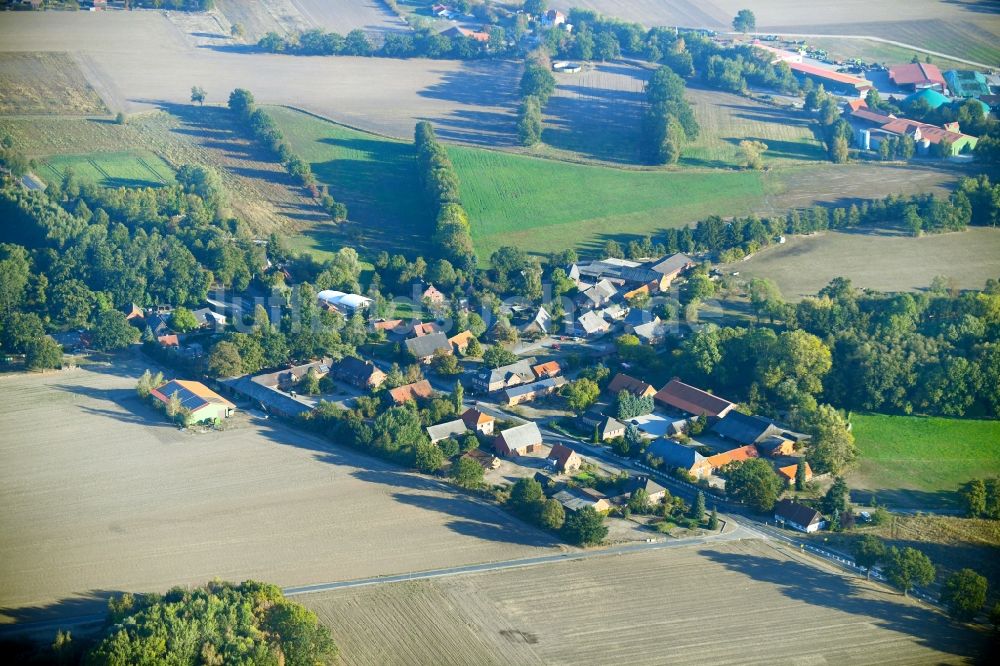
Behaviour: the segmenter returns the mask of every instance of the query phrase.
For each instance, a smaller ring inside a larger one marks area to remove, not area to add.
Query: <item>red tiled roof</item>
[[[946,83],[938,67],[935,65],[927,63],[910,63],[890,68],[889,73],[891,79],[898,85],[910,85],[933,84],[945,87]]]
[[[797,470],[797,464],[779,468],[777,471],[780,477],[781,477],[788,482],[794,481]],[[807,461],[805,464],[805,475],[806,481],[811,480],[813,473]]]
[[[558,467],[564,468],[569,460],[576,454],[572,449],[561,444],[557,443],[552,448],[547,458],[555,461]]]
[[[945,139],[953,143],[963,138],[963,134],[949,131],[940,127],[904,118],[896,118],[883,125],[882,129],[886,131],[901,135],[914,132],[916,129],[920,129],[921,138],[935,144],[939,143]]]
[[[805,63],[792,62],[788,64],[791,70],[801,73],[829,79],[829,80],[852,85],[858,88],[867,87],[871,87],[871,82],[867,80]]]
[[[430,384],[427,380],[423,380],[392,389],[388,392],[396,404],[401,404],[409,400],[415,400],[418,398],[429,398],[433,396],[434,392]]]
[[[742,447],[708,457],[707,462],[715,469],[721,468],[730,463],[744,461],[753,458],[757,458],[759,454],[755,445],[751,444]]]
[[[547,377],[553,377],[557,375],[561,372],[561,367],[557,361],[551,361],[533,366],[532,365],[532,370],[538,378]]]
[[[467,427],[474,428],[479,425],[490,422],[495,421],[495,418],[476,409],[470,408],[463,413],[461,417]]]
[[[848,106],[852,111],[856,111],[868,108],[866,100],[862,99],[853,100],[848,102]]]
[[[666,384],[653,398],[657,401],[695,415],[704,415],[711,417],[723,415],[734,407],[734,403],[686,384],[675,378]]]

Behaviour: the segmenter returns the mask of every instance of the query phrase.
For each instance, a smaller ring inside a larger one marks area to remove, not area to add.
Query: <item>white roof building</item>
[[[338,310],[352,312],[366,308],[372,303],[372,299],[356,294],[349,294],[344,292],[333,290],[323,290],[317,294],[317,299],[322,302]]]

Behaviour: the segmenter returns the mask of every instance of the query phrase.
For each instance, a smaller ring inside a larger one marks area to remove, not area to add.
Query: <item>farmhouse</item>
[[[494,441],[494,448],[497,454],[504,457],[523,456],[540,450],[542,446],[542,437],[536,423],[532,422],[526,423],[503,431]]]
[[[695,261],[683,253],[677,253],[660,260],[650,265],[650,269],[661,276],[658,282],[658,287],[660,291],[664,291],[668,289],[673,280],[694,265]]]
[[[600,513],[608,513],[612,507],[607,497],[598,491],[591,488],[569,488],[553,494],[553,498],[560,502],[564,507],[566,511],[572,512],[576,512],[588,507],[594,509]]]
[[[406,349],[418,362],[426,364],[432,360],[436,353],[440,353],[446,355],[451,355],[453,351],[451,343],[445,333],[437,332],[431,334],[413,338],[409,338],[405,342]]]
[[[499,468],[501,464],[500,459],[486,451],[477,448],[466,452],[462,457],[470,459],[476,462],[486,470],[491,470]]]
[[[595,425],[600,441],[606,441],[618,438],[624,436],[626,429],[626,425],[612,417],[608,416],[603,418]]]
[[[634,327],[633,332],[643,344],[653,345],[661,343],[665,339],[668,332],[668,326],[657,317],[654,320]]]
[[[653,386],[643,381],[622,373],[618,373],[608,385],[607,390],[613,394],[617,394],[623,391],[627,391],[638,397],[649,397],[654,396],[657,392]]]
[[[434,333],[443,332],[441,327],[434,322],[418,322],[409,327],[404,329],[404,333],[407,338],[412,338],[421,337],[434,334]]]
[[[647,456],[662,459],[664,468],[670,470],[678,468],[697,478],[705,478],[711,474],[712,468],[707,459],[693,448],[685,446],[666,438],[662,438],[653,442],[647,450]]]
[[[292,391],[311,370],[320,378],[328,374],[332,365],[332,359],[326,358],[320,360],[284,369],[276,372],[258,375],[253,378],[260,385],[270,387],[275,387],[283,391]]]
[[[574,451],[568,447],[562,444],[556,443],[552,448],[547,458],[556,469],[564,473],[572,473],[579,470],[583,462],[581,457]]]
[[[512,406],[531,401],[540,397],[552,394],[561,387],[568,383],[564,377],[554,377],[537,381],[532,383],[515,386],[505,390],[505,397],[507,404]]]
[[[861,96],[874,87],[867,79],[857,77],[803,62],[791,62],[787,65],[800,80],[809,79],[818,84],[823,84],[827,91],[842,93],[854,96]]]
[[[535,361],[534,357],[520,360],[512,364],[493,369],[485,368],[478,373],[473,380],[473,389],[485,393],[493,392],[521,384],[530,382],[535,379],[535,375],[531,368]]]
[[[489,41],[489,34],[481,31],[475,31],[458,26],[454,26],[444,31],[440,34],[451,38],[464,37],[469,38],[477,42],[486,43]]]
[[[729,401],[682,382],[675,377],[655,394],[654,399],[657,403],[670,407],[695,416],[704,415],[709,418],[721,418],[734,409],[735,404]]]
[[[610,328],[609,322],[592,310],[584,312],[575,322],[575,330],[579,336],[586,337],[597,336],[606,333]]]
[[[315,407],[315,400],[297,395],[294,390],[303,377],[312,369],[320,376],[326,375],[330,370],[332,363],[329,358],[319,361],[302,365],[271,373],[227,379],[220,382],[231,392],[245,397],[255,402],[262,409],[271,414],[288,418],[293,418],[312,411]]]
[[[134,323],[143,321],[146,313],[134,303],[130,303],[119,309],[125,316],[126,320]]]
[[[788,432],[781,435],[769,435],[756,443],[756,447],[761,454],[771,457],[775,457],[788,456],[793,454],[795,450],[795,441],[787,436]]]
[[[458,419],[427,427],[426,431],[432,443],[436,443],[443,440],[460,436],[468,431],[466,424],[462,419]]]
[[[947,88],[947,82],[936,65],[918,62],[901,65],[890,68],[889,77],[895,84],[905,89],[914,90],[930,89],[944,93]]]
[[[527,336],[537,335],[541,336],[548,335],[551,324],[551,316],[544,307],[540,307],[533,320],[522,326],[520,329],[521,334]]]
[[[408,401],[415,401],[432,398],[435,392],[427,379],[394,388],[389,390],[389,395],[392,402],[396,405],[401,405]]]
[[[467,330],[448,338],[448,341],[457,352],[461,354],[465,353],[469,345],[475,337],[473,335],[470,331]]]
[[[666,489],[662,486],[646,476],[631,476],[626,482],[623,487],[623,494],[620,498],[626,501],[630,498],[639,490],[644,490],[650,502],[655,504],[662,502],[666,495]]]
[[[598,308],[608,303],[616,296],[618,292],[614,285],[606,279],[602,279],[596,284],[586,289],[582,290],[577,300],[582,307]]]
[[[365,309],[372,303],[372,299],[356,294],[349,294],[344,292],[333,290],[323,290],[316,295],[320,305],[329,309],[334,310],[346,315],[350,315],[357,311]]]
[[[442,305],[446,300],[445,295],[437,289],[435,288],[433,284],[429,284],[421,295],[421,300],[429,303],[433,305]]]
[[[370,361],[366,361],[353,357],[347,356],[333,363],[330,371],[333,377],[359,388],[369,390],[377,389],[386,380],[386,374],[377,367]]]
[[[985,76],[981,72],[975,71],[949,70],[944,73],[944,78],[947,83],[949,89],[954,96],[961,98],[971,98],[980,99],[981,97],[990,95],[991,91]]]
[[[548,362],[532,366],[532,370],[537,378],[550,378],[555,377],[561,374],[561,368],[558,362],[553,360]]]
[[[787,499],[783,499],[776,504],[774,510],[774,518],[776,522],[800,531],[808,533],[816,532],[825,526],[825,521],[820,513],[814,509]]]
[[[474,408],[470,408],[463,413],[461,417],[467,428],[486,435],[492,435],[495,423],[495,418]]]
[[[171,380],[151,391],[153,397],[165,405],[169,404],[173,396],[177,397],[181,407],[189,412],[193,422],[213,422],[229,417],[236,409],[235,405],[199,382],[182,380]]]
[[[177,334],[165,334],[157,337],[157,342],[161,347],[170,348],[178,348],[179,350],[180,344],[179,339]]]
[[[733,462],[741,462],[753,458],[757,458],[759,455],[755,446],[751,444],[734,449],[708,457],[707,461],[713,470],[720,469]]]
[[[192,313],[200,328],[220,328],[225,327],[227,321],[226,317],[213,311],[209,308],[202,308],[192,311]]]
[[[776,469],[778,476],[789,485],[794,484],[797,471],[797,464],[787,466]],[[805,470],[805,481],[810,481],[813,477],[813,473],[808,463],[809,462],[804,462]]]

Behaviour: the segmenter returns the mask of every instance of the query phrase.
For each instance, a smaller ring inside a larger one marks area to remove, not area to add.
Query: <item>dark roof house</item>
[[[744,445],[755,444],[772,436],[780,436],[783,431],[769,420],[760,417],[747,415],[734,410],[729,412],[719,421],[712,426],[711,430],[716,434]]]
[[[425,363],[429,362],[437,352],[447,355],[452,354],[452,346],[446,334],[441,332],[435,332],[435,333],[407,339],[405,343],[408,352],[419,361]]]
[[[735,404],[729,401],[682,382],[675,377],[656,393],[654,397],[655,401],[695,416],[720,417],[724,416],[734,408]]]
[[[798,530],[809,533],[817,531],[826,524],[821,513],[810,507],[783,498],[774,506],[774,515],[775,521]]]

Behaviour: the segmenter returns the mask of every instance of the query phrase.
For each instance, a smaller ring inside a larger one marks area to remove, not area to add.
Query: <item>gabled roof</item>
[[[787,482],[791,482],[795,480],[797,469],[797,464],[793,464],[785,467],[778,468],[777,472],[780,477]],[[805,462],[805,477],[807,481],[811,479],[813,475],[811,468],[807,462]]]
[[[665,337],[668,331],[668,326],[657,317],[654,321],[634,326],[633,333],[642,341],[647,343],[656,339]]]
[[[759,455],[757,449],[752,443],[738,448],[711,456],[707,458],[708,463],[715,469],[721,468],[728,464],[735,462],[741,462],[753,458],[757,458]]]
[[[306,376],[311,369],[321,376],[325,375],[329,372],[332,365],[331,359],[325,359],[320,360],[280,370],[275,372],[257,375],[251,378],[251,381],[260,385],[268,387],[287,385],[296,383]]]
[[[511,450],[519,449],[531,445],[540,443],[543,439],[536,423],[530,422],[502,431],[499,436],[507,446]]]
[[[396,319],[390,320],[379,321],[374,323],[374,330],[378,331],[382,330],[387,331],[392,331],[403,326],[404,322],[402,319]]]
[[[465,423],[462,418],[426,427],[427,433],[433,443],[435,442],[464,434],[468,429]]]
[[[397,404],[401,404],[409,400],[426,399],[434,396],[434,391],[427,379],[395,388],[390,390],[389,393],[393,401]]]
[[[697,416],[704,414],[709,417],[714,417],[727,412],[734,407],[734,403],[684,383],[675,377],[663,387],[654,397],[656,401]]]
[[[490,384],[501,382],[506,383],[508,378],[512,375],[518,376],[521,382],[533,380],[535,377],[531,367],[535,360],[534,358],[522,359],[512,364],[492,369],[483,369],[479,374],[479,378]]]
[[[641,396],[646,394],[653,389],[652,385],[623,373],[618,373],[607,386],[608,391],[616,394],[622,391],[628,391],[634,395]]]
[[[590,507],[596,508],[602,501],[607,503],[607,498],[598,492],[588,488],[569,488],[553,494],[553,498],[560,502],[567,509],[571,511],[578,511],[585,508]]]
[[[524,395],[528,395],[541,392],[548,393],[568,383],[564,377],[555,377],[544,379],[531,383],[521,384],[506,389],[505,393],[508,398],[513,398]]]
[[[665,491],[666,489],[662,486],[649,478],[645,476],[629,477],[623,488],[626,494],[631,494],[640,489],[645,490],[650,495],[654,495]]]
[[[433,355],[438,350],[449,353],[453,350],[445,333],[437,332],[419,337],[407,339],[405,343],[407,350],[415,357],[419,359],[425,358]]]
[[[474,408],[469,408],[462,414],[461,418],[468,428],[473,429],[480,425],[495,421],[494,417],[484,413]]]
[[[590,334],[607,330],[610,326],[606,320],[605,320],[592,310],[589,310],[576,319],[584,333]]]
[[[647,452],[655,457],[662,458],[669,468],[675,468],[680,467],[686,470],[690,470],[696,465],[707,459],[693,448],[685,446],[666,438],[662,438],[655,441],[648,447]]]
[[[559,468],[565,468],[568,462],[575,456],[579,457],[577,453],[561,443],[556,443],[552,448],[547,458],[554,461]]]
[[[460,348],[466,347],[475,337],[470,331],[466,330],[448,338],[449,343]]]
[[[350,356],[346,356],[332,364],[331,369],[336,375],[345,378],[366,382],[373,376],[385,374],[370,361],[364,361],[355,357]]]
[[[536,329],[539,333],[547,334],[551,323],[551,316],[544,307],[539,307],[539,309],[532,321],[522,327],[522,332],[529,332]]]
[[[694,263],[693,259],[686,255],[681,253],[676,253],[658,261],[650,266],[651,270],[663,275],[674,275],[682,271]]]
[[[410,331],[410,337],[421,337],[433,334],[438,332],[442,332],[440,327],[434,322],[418,322],[413,325]]]
[[[168,403],[172,395],[176,393],[182,407],[193,413],[212,404],[222,405],[230,409],[235,409],[235,405],[199,382],[183,380],[172,380],[151,391],[152,395],[162,402]]]
[[[538,378],[547,377],[552,377],[557,375],[561,372],[561,368],[558,362],[555,360],[532,366],[532,370]]]
[[[717,423],[712,426],[712,431],[721,436],[743,444],[754,444],[772,435],[778,435],[783,431],[770,421],[761,417],[747,415],[733,410],[728,413]]]
[[[938,67],[934,64],[918,62],[900,65],[890,68],[889,73],[890,78],[898,85],[936,85],[945,86],[946,82]]]
[[[866,79],[852,76],[806,63],[790,62],[788,64],[791,70],[801,74],[815,76],[829,80],[838,83],[847,84],[859,89],[872,86],[871,82]]]
[[[626,429],[626,425],[620,421],[612,417],[609,416],[604,418],[598,427],[600,436],[603,439],[607,437],[612,433],[621,432]]]
[[[601,279],[597,284],[581,292],[583,297],[595,305],[601,305],[606,302],[617,294],[617,288],[611,282],[606,279]]]
[[[785,499],[783,499],[775,505],[774,509],[775,517],[805,527],[823,521],[822,514],[810,507]]]

